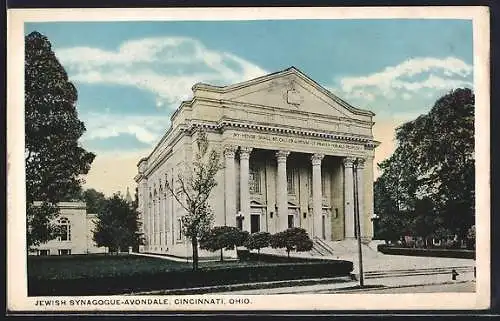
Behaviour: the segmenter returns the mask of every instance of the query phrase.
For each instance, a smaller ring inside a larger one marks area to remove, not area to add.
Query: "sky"
[[[50,22],[25,24],[25,34],[37,31],[47,36],[57,57],[68,73],[78,92],[77,111],[87,130],[79,141],[88,150],[97,154],[83,188],[94,188],[108,195],[136,188],[133,178],[137,173],[137,161],[149,154],[170,125],[170,116],[182,100],[192,97],[191,86],[199,81],[221,86],[237,83],[294,66],[339,97],[357,107],[375,112],[374,136],[381,144],[376,150],[374,163],[375,179],[380,173],[375,165],[391,155],[395,147],[394,131],[397,126],[428,112],[437,99],[454,88],[463,87],[473,88],[473,49],[472,24],[470,20],[397,19],[343,20],[273,20],[239,21]]]

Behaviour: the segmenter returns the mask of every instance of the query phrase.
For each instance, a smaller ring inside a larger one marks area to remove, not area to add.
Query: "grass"
[[[29,277],[39,279],[75,279],[101,277],[138,275],[164,273],[179,270],[190,270],[193,263],[171,261],[171,260],[140,256],[124,254],[118,255],[98,255],[91,254],[89,255],[53,256],[29,256],[27,264]],[[224,267],[274,265],[280,265],[280,263],[254,262],[224,261],[225,262],[210,261],[212,262],[199,262],[200,269],[208,269]]]
[[[185,262],[179,262],[158,258],[124,254],[122,255],[81,255],[50,257],[28,257],[28,296],[48,295],[97,295],[145,292],[161,290],[194,288],[235,284],[275,281],[319,278],[345,276],[352,271],[352,263],[344,261],[332,262],[307,262],[301,263],[287,262],[258,262],[250,261],[200,262],[200,272],[193,272],[191,263]]]
[[[72,279],[128,275],[150,273],[167,272],[175,270],[189,269],[192,266],[188,263],[145,257],[123,254],[125,255],[80,255],[48,257],[28,257],[27,268],[28,266],[28,276],[40,279]]]

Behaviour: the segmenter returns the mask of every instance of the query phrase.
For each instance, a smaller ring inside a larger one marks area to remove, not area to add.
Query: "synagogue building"
[[[175,188],[175,177],[192,162],[196,147],[197,129],[202,128],[206,131],[210,148],[220,151],[224,168],[217,173],[217,185],[212,192],[209,201],[215,215],[214,225],[236,226],[251,233],[262,231],[274,233],[293,227],[303,227],[312,239],[319,238],[329,242],[355,239],[355,194],[359,197],[361,238],[365,241],[371,240],[373,233],[373,168],[374,150],[379,143],[374,140],[372,129],[374,124],[372,112],[354,107],[327,90],[296,68],[292,67],[285,70],[240,83],[222,87],[199,83],[192,86],[193,98],[183,102],[171,117],[171,126],[150,154],[138,162],[138,175],[134,178],[138,184],[139,211],[146,243],[142,250],[146,252],[182,255],[186,250],[186,241],[181,231],[181,217],[187,213],[167,191],[165,186],[167,179]]]

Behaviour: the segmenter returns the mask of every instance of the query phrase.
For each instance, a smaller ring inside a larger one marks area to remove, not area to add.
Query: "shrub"
[[[279,232],[271,236],[270,241],[271,247],[276,248],[285,248],[289,259],[290,250],[294,250],[298,252],[311,250],[313,246],[313,242],[309,237],[305,229],[294,227],[281,232]]]
[[[266,232],[256,232],[258,233],[254,233],[249,236],[244,244],[244,246],[248,248],[249,249],[256,249],[258,250],[258,254],[260,254],[260,249],[263,248],[268,247],[270,243],[270,239],[271,237],[270,233]]]
[[[221,254],[220,258],[223,262],[223,249],[231,250],[236,246],[242,246],[248,237],[248,232],[239,230],[238,228],[229,226],[215,226],[207,233],[200,239],[200,248],[208,250],[214,252],[220,250]]]

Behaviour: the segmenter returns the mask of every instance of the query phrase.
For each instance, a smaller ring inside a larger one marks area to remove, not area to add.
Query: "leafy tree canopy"
[[[270,243],[271,247],[276,248],[285,248],[289,257],[290,251],[294,250],[298,252],[307,251],[311,250],[313,246],[313,242],[309,237],[307,233],[304,228],[293,227],[281,232],[272,235],[270,239]]]
[[[396,130],[397,148],[391,156],[378,165],[383,173],[374,184],[375,204],[375,211],[380,218],[378,225],[380,236],[392,239],[397,235],[402,236],[405,223],[413,233],[426,238],[433,235],[456,234],[463,238],[468,230],[474,223],[475,182],[474,171],[474,93],[469,89],[455,89],[437,100],[430,112],[402,125]]]
[[[230,250],[234,249],[237,246],[241,246],[245,242],[248,237],[248,232],[239,230],[238,228],[230,226],[216,226],[210,229],[208,233],[204,234],[200,240],[200,248],[208,250],[214,252],[221,249],[221,260],[223,260],[223,249]]]
[[[98,246],[106,246],[112,251],[117,251],[126,249],[130,246],[136,247],[140,242],[140,238],[138,234],[139,227],[138,214],[134,207],[125,200],[120,193],[116,193],[106,201],[103,210],[97,215],[98,219],[93,238]]]
[[[77,96],[76,88],[68,79],[67,73],[57,59],[47,38],[38,32],[33,32],[25,37],[25,153],[26,175],[27,219],[27,239],[28,247],[53,239],[55,232],[55,226],[51,223],[58,213],[57,203],[68,199],[70,195],[74,195],[80,191],[83,180],[82,175],[87,174],[95,155],[88,152],[79,145],[78,140],[85,131],[85,126],[78,118],[76,106]],[[43,201],[43,206],[34,206],[35,201]]]
[[[266,232],[258,232],[250,234],[248,238],[244,244],[244,246],[251,250],[253,249],[257,249],[260,254],[260,249],[267,247],[270,245],[270,241],[271,237],[270,233]]]

